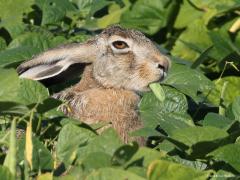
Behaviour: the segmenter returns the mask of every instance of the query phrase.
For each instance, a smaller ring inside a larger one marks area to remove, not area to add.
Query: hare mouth
[[[165,80],[167,76],[167,72],[166,71],[162,71],[160,76],[158,80],[157,80],[153,82],[158,82],[159,83]]]
[[[147,85],[147,88],[149,88],[149,85],[152,83],[159,83],[163,82],[166,78],[167,76],[167,72],[163,71],[161,76],[160,76],[158,80],[152,81]]]
[[[160,79],[160,81],[164,81],[162,80],[166,79],[167,75],[167,72],[165,71],[164,70]]]

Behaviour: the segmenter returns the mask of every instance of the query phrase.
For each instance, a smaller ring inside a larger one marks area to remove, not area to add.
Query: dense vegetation
[[[40,179],[73,179],[86,179],[90,180],[105,179],[126,179],[130,180],[151,179],[224,179],[240,176],[240,79],[239,74],[240,44],[239,23],[240,5],[240,0],[127,0],[0,0],[0,139],[1,147],[0,162],[0,177],[6,180],[18,178],[25,179],[36,177]],[[56,109],[62,103],[51,98],[51,94],[60,90],[70,85],[66,83],[46,88],[41,83],[24,79],[19,79],[15,69],[20,63],[43,51],[61,44],[84,41],[109,25],[117,23],[125,27],[139,29],[159,45],[159,49],[169,55],[173,62],[169,75],[162,85],[166,97],[164,102],[160,102],[151,92],[143,94],[142,100],[139,106],[139,110],[144,123],[144,128],[132,134],[150,137],[149,147],[138,147],[135,143],[126,145],[121,142],[113,129],[108,129],[102,135],[97,135],[95,129],[105,125],[99,124],[89,126],[65,116]]]

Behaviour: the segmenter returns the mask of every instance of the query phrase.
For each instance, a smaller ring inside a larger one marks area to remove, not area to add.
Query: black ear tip
[[[26,71],[25,69],[27,68],[25,68],[21,65],[19,65],[16,69],[16,70],[19,75]]]

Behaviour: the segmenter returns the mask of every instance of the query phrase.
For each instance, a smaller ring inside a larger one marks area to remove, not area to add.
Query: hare
[[[88,124],[103,122],[109,122],[111,126],[115,129],[125,143],[135,140],[142,146],[146,141],[141,137],[131,137],[128,133],[143,127],[138,111],[138,106],[140,99],[138,92],[149,91],[148,85],[153,82],[159,82],[165,78],[170,64],[168,57],[160,53],[156,46],[144,35],[139,31],[123,28],[118,25],[114,25],[107,28],[98,35],[84,43],[80,44],[72,44],[63,46],[49,50],[20,65],[17,69],[20,77],[36,80],[42,80],[58,76],[70,67],[80,63],[86,65],[80,82],[73,86],[52,96],[56,98],[64,101],[68,104],[68,108],[61,106],[60,109],[67,115],[79,119]]]

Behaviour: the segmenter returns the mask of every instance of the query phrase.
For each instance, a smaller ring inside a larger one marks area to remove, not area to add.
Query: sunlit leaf
[[[162,160],[156,160],[151,163],[148,168],[148,179],[152,180],[167,179],[177,180],[184,179],[195,179],[204,180],[208,178],[212,172],[210,171],[198,171],[192,168],[187,167],[182,165],[171,162],[166,161]]]

